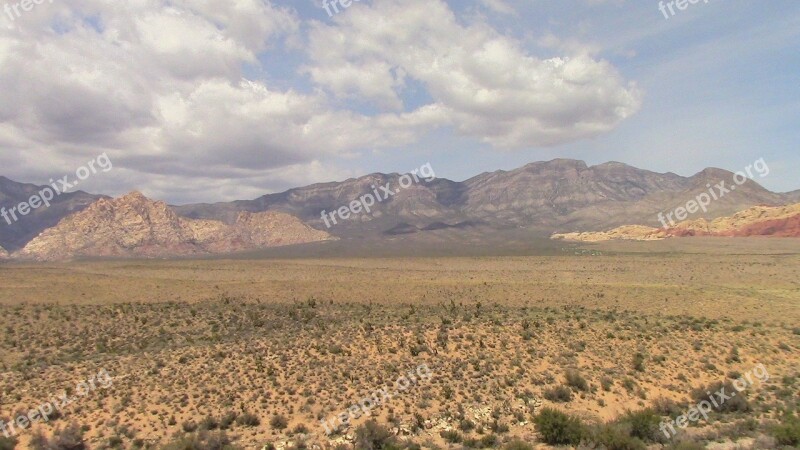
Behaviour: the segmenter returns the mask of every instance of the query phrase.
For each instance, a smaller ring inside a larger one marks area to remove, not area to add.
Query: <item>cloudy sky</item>
[[[81,186],[88,191],[116,195],[137,189],[152,197],[176,203],[244,199],[316,182],[340,180],[373,172],[405,172],[430,161],[440,177],[462,180],[484,171],[515,168],[534,161],[564,158],[582,159],[592,164],[613,160],[656,171],[691,175],[710,165],[737,171],[763,156],[772,172],[759,182],[775,191],[800,189],[800,1],[712,0],[691,5],[667,19],[656,0],[368,0],[326,9],[319,0],[47,0],[27,11],[15,5],[19,0],[0,0],[0,103],[0,176],[40,184],[69,173],[106,151],[115,169],[92,177]]]

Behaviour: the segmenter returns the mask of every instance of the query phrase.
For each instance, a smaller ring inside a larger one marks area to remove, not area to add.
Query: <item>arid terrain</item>
[[[0,266],[0,419],[9,422],[66,391],[74,400],[48,421],[18,433],[18,448],[28,448],[33,437],[83,435],[89,448],[331,448],[514,448],[518,439],[539,448],[551,448],[554,426],[572,446],[604,448],[780,448],[798,425],[783,412],[800,406],[800,242],[778,238],[691,238],[656,242],[614,242],[561,246],[543,255],[494,257],[342,258],[309,259],[296,257],[242,259],[97,261],[62,263],[6,263]],[[685,413],[717,382],[730,382],[751,373],[761,363],[769,376],[755,379],[732,401],[667,439],[657,424]],[[328,437],[322,424],[383,387],[395,395]],[[104,370],[112,382],[76,397],[75,386]],[[430,372],[429,379],[411,379],[411,388],[398,392],[394,381],[424,365]],[[551,407],[571,417],[554,416]]]

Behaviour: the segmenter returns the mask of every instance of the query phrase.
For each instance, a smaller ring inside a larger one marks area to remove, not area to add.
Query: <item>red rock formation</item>
[[[665,229],[634,225],[620,227],[604,232],[597,232],[554,234],[551,238],[577,241],[594,242],[612,240],[650,240],[674,237],[714,236],[719,237],[737,237],[760,236],[785,237],[800,237],[800,204],[779,207],[759,206],[744,210],[730,217],[723,217],[710,221],[703,219],[682,222],[671,228]]]

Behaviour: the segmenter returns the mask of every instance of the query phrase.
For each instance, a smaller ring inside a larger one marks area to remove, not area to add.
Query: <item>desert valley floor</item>
[[[65,391],[75,399],[47,423],[34,426],[48,435],[73,423],[82,428],[90,448],[159,448],[189,433],[222,432],[240,449],[347,446],[367,419],[374,419],[408,448],[498,448],[516,439],[547,449],[532,418],[544,408],[553,407],[577,417],[588,427],[618,421],[647,408],[663,420],[677,416],[698,402],[697,394],[718,382],[731,382],[762,364],[770,378],[752,381],[736,403],[692,424],[669,441],[657,436],[640,436],[652,448],[779,448],[774,431],[788,410],[797,409],[800,400],[800,248],[797,239],[689,239],[679,241],[565,246],[546,255],[376,258],[292,258],[102,261],[44,264],[0,264],[0,418],[8,422]],[[392,397],[328,437],[321,422],[345,411],[367,395],[383,387],[395,391]],[[103,370],[112,380],[81,397],[75,394],[76,385]],[[398,392],[394,381],[425,366],[430,376],[413,378],[408,388]],[[26,448],[36,429],[20,431],[18,448]]]

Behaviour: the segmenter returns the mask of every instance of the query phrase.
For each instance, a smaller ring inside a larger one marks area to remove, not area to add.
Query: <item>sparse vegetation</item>
[[[0,367],[7,376],[0,384],[6,415],[26,410],[42,401],[37,392],[58,392],[102,365],[114,376],[114,388],[80,400],[63,415],[77,424],[72,427],[54,413],[38,441],[41,449],[60,439],[93,448],[260,448],[268,443],[291,450],[310,450],[316,438],[353,448],[347,437],[359,434],[362,448],[445,448],[449,445],[477,449],[534,445],[513,439],[538,432],[552,442],[569,441],[611,450],[662,444],[657,420],[674,419],[715,391],[751,370],[754,361],[764,362],[771,374],[771,384],[755,384],[711,413],[711,419],[693,424],[692,441],[668,442],[666,448],[698,448],[707,440],[755,439],[762,445],[792,445],[797,420],[780,417],[780,411],[798,410],[798,354],[781,349],[781,341],[795,349],[791,310],[752,308],[755,303],[713,288],[715,302],[747,306],[728,308],[717,317],[680,296],[659,299],[631,288],[626,258],[580,259],[575,262],[536,261],[546,273],[571,263],[589,268],[586,283],[541,290],[547,280],[538,271],[532,284],[517,271],[496,271],[490,280],[471,266],[487,264],[478,259],[443,275],[413,261],[398,272],[390,289],[374,289],[369,300],[354,296],[352,288],[362,281],[351,266],[341,271],[313,264],[314,276],[332,280],[325,289],[288,280],[303,276],[311,263],[171,262],[76,264],[80,272],[105,275],[73,283],[88,295],[67,289],[59,302],[0,304],[0,315],[7,319],[0,328]],[[424,361],[434,374],[430,383],[418,383],[330,436],[320,436],[320,420],[333,418],[365,395],[390,384]],[[674,292],[674,285],[713,286],[728,273],[713,269],[689,282],[685,265],[662,262],[657,267],[663,292]],[[741,277],[755,283],[763,277],[775,284],[783,275],[766,271],[770,261],[752,267],[722,258]],[[5,286],[42,284],[26,269],[22,272],[0,270],[0,300],[10,291]],[[581,422],[581,411],[598,411],[607,423]],[[424,290],[404,277],[415,270],[431,284]],[[119,290],[127,297],[94,305],[87,295],[113,299]],[[534,292],[526,296],[513,289],[501,297],[496,283]],[[146,296],[132,287],[144,280],[155,280]],[[607,413],[627,407],[635,411],[618,417]],[[542,409],[542,402],[558,402],[559,410]],[[115,290],[104,291],[102,286],[109,278]],[[167,287],[163,277],[178,281]],[[132,273],[137,284],[125,284]],[[240,276],[249,282],[230,281]]]
[[[544,408],[536,417],[534,420],[536,427],[545,442],[551,445],[578,445],[586,436],[586,428],[579,419],[552,408]]]

